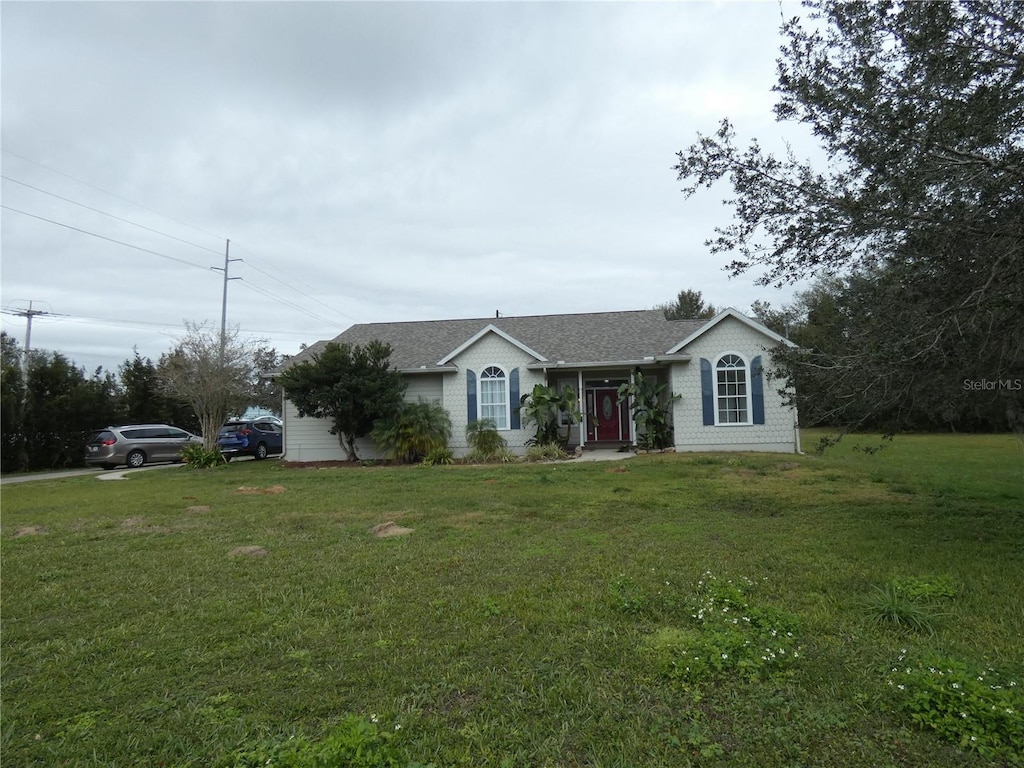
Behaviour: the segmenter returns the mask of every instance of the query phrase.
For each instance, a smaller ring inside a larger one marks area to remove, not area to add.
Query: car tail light
[[[252,430],[246,429],[241,429],[243,430],[239,430],[239,434],[246,436],[252,434]]]
[[[109,438],[102,441],[102,445],[105,446],[110,446],[115,444],[116,443],[116,439]]]

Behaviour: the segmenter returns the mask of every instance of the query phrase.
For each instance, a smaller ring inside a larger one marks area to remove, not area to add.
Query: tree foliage
[[[187,402],[199,421],[205,449],[214,450],[220,428],[229,414],[241,412],[248,406],[252,396],[252,382],[256,379],[255,362],[256,342],[241,338],[237,329],[227,331],[224,335],[207,325],[187,322],[185,335],[173,350],[162,357],[158,366],[162,390],[173,398]]]
[[[187,401],[167,394],[163,386],[161,372],[150,358],[142,358],[137,350],[133,350],[133,357],[124,361],[119,367],[118,372],[123,392],[121,421],[132,424],[164,423],[176,426],[198,434],[203,432],[198,418]],[[162,362],[167,363],[170,357],[165,355]]]
[[[705,302],[701,291],[690,289],[684,289],[679,292],[675,301],[657,305],[655,309],[661,309],[668,320],[704,319],[712,318],[719,312],[713,305]]]
[[[787,361],[817,375],[830,394],[836,419],[855,424],[883,413],[893,429],[908,425],[906,416],[923,408],[956,411],[965,396],[990,399],[986,406],[1020,419],[1023,392],[1010,386],[971,392],[968,382],[1018,380],[1024,373],[1024,89],[1024,5],[1000,0],[960,3],[845,2],[816,0],[809,22],[793,19],[782,26],[786,41],[778,67],[776,118],[804,124],[830,159],[825,171],[789,153],[781,159],[765,152],[755,140],[746,150],[737,147],[734,128],[726,119],[715,134],[701,137],[678,157],[676,168],[688,196],[723,179],[733,187],[734,220],[707,242],[713,252],[737,254],[728,268],[735,274],[761,268],[760,283],[780,285],[811,276],[836,275],[843,281],[836,308],[845,322],[839,339],[825,339],[812,355]]]
[[[16,341],[4,332],[0,349],[3,381],[2,390],[2,466],[4,472],[32,469],[56,469],[81,465],[87,436],[97,426],[113,423],[120,412],[120,391],[116,376],[99,368],[90,376],[61,353],[34,351],[25,356]]]
[[[311,359],[293,365],[278,375],[278,381],[300,415],[332,420],[331,433],[336,435],[349,460],[358,460],[356,440],[369,434],[378,419],[393,416],[401,404],[406,385],[398,371],[390,366],[391,345],[374,339],[365,345],[328,343],[322,352],[314,353]]]

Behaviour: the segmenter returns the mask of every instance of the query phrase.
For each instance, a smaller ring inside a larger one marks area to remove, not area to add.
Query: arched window
[[[716,396],[718,424],[750,424],[749,391],[745,361],[737,354],[724,354],[716,363],[717,398]]]
[[[484,369],[480,375],[480,382],[479,418],[484,419],[491,419],[499,430],[509,429],[509,414],[508,381],[506,374],[502,369],[496,366],[491,366]]]

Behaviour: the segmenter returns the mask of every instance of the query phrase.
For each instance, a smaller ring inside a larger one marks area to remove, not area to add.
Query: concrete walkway
[[[161,464],[147,465],[140,468],[109,471],[98,468],[83,468],[40,473],[8,475],[0,477],[0,485],[14,484],[37,481],[49,481],[84,476],[93,476],[101,480],[114,480],[125,479],[127,475],[137,472],[184,466],[184,464],[168,464]]]
[[[49,481],[84,476],[92,476],[104,481],[125,479],[132,474],[138,472],[187,466],[183,463],[179,464],[167,463],[148,465],[135,469],[105,470],[97,468],[83,468],[40,473],[8,475],[0,477],[0,485],[16,484],[37,481]],[[615,449],[598,449],[596,450],[585,450],[581,456],[571,460],[575,462],[616,461],[631,459],[637,455],[632,451],[619,451]],[[250,457],[238,457],[235,461],[245,460]]]
[[[598,449],[596,450],[584,450],[581,456],[573,460],[578,462],[595,461],[613,461],[629,459],[638,455],[632,451],[620,451],[616,449]]]

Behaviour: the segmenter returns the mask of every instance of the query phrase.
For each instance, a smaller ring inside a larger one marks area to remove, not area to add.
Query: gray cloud
[[[220,266],[226,237],[232,239],[232,274],[245,279],[230,286],[229,321],[262,334],[285,352],[340,331],[350,322],[448,317],[630,309],[670,300],[681,287],[699,288],[712,302],[746,308],[755,297],[777,298],[748,279],[726,280],[723,258],[709,256],[702,242],[726,218],[717,193],[684,201],[671,169],[677,152],[728,114],[769,147],[783,136],[770,117],[780,6],[764,3],[598,4],[434,3],[5,3],[3,6],[3,174],[201,246],[188,245],[5,181],[3,204],[197,265],[193,267],[9,211],[3,211],[3,304],[33,298],[69,315],[166,324],[168,328],[40,318],[36,345],[59,349],[88,367],[122,361],[135,345],[151,357],[170,347],[169,331],[186,319],[220,321]],[[20,337],[24,321],[5,315],[3,327]],[[263,295],[261,289],[307,309],[306,313]]]

